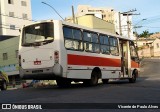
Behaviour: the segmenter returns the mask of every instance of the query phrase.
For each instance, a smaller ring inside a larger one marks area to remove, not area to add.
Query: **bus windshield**
[[[44,45],[50,43],[54,41],[53,24],[52,22],[45,22],[43,23],[37,24],[25,27],[24,26],[23,33],[22,42],[22,46],[39,46]]]

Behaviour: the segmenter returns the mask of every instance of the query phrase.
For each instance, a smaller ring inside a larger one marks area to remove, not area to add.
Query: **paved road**
[[[71,88],[59,88],[56,86],[52,87],[40,88],[32,88],[20,89],[9,91],[1,91],[0,94],[0,103],[52,103],[160,103],[160,60],[158,59],[145,59],[143,65],[141,69],[140,77],[137,81],[137,83],[131,84],[133,83],[128,83],[128,80],[120,81],[113,81],[106,85],[102,84],[97,85],[99,86],[93,87],[85,87],[82,85],[74,85],[73,84]]]

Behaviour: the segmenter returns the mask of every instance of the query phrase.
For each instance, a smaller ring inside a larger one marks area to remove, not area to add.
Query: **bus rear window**
[[[53,42],[54,38],[53,23],[51,22],[44,22],[46,23],[42,23],[28,26],[23,29],[22,44],[22,46],[28,46],[39,45],[43,45],[43,43],[46,44],[52,42]]]

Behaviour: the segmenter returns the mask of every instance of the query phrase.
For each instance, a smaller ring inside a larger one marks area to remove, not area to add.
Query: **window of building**
[[[3,60],[8,60],[8,54],[7,53],[3,53]]]
[[[110,37],[109,39],[110,47],[110,51],[112,55],[119,55],[118,45],[118,41],[117,38],[113,37]]]
[[[70,50],[81,50],[79,51],[83,50],[82,35],[81,30],[79,29],[72,28],[68,27],[64,26],[66,27],[63,27],[63,31],[65,40],[65,47]]]
[[[21,6],[27,6],[27,2],[25,1],[21,1]]]
[[[14,12],[9,12],[9,16],[12,17],[14,17]]]
[[[84,39],[83,37],[84,43],[85,52],[86,51],[95,53],[99,53],[100,51],[99,41],[98,38],[98,34],[93,32],[85,31],[84,30],[83,35]]]
[[[13,0],[8,0],[8,4],[13,4]]]
[[[10,29],[15,30],[15,25],[10,25]]]
[[[23,19],[27,19],[28,17],[28,15],[24,13],[23,12],[22,17]]]
[[[99,36],[101,49],[102,54],[110,54],[109,41],[109,39],[107,35],[101,35]]]

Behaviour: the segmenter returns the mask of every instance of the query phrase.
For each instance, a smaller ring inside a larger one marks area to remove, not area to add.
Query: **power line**
[[[143,26],[141,27],[153,28],[160,28],[160,27],[157,27],[153,26],[155,27],[149,26]]]

